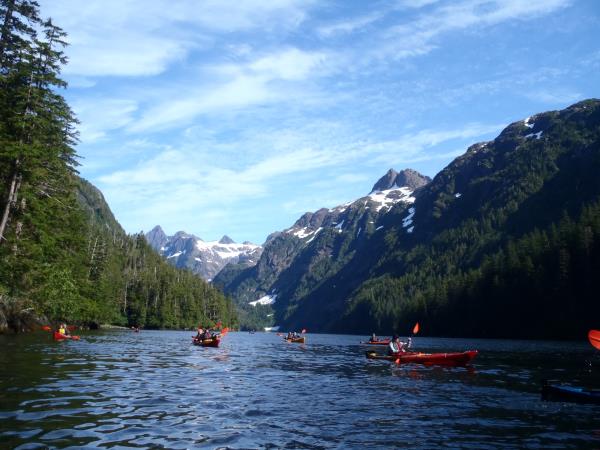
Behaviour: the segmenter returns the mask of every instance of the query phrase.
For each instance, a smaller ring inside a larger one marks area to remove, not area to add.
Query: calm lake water
[[[190,346],[191,332],[161,331],[107,331],[83,334],[79,342],[54,342],[45,334],[0,337],[0,447],[25,449],[42,448],[304,448],[308,449],[419,448],[600,448],[600,406],[542,402],[539,393],[540,380],[546,378],[600,388],[600,353],[584,342],[578,343],[414,338],[418,350],[443,351],[481,350],[470,369],[414,366],[367,360],[359,336],[309,335],[305,345],[287,343],[274,334],[228,333],[219,349]]]

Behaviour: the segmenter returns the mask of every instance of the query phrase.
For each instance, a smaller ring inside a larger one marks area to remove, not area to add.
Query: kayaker
[[[61,323],[58,330],[58,333],[65,336],[69,335],[68,329],[66,325],[67,324]]]
[[[389,343],[388,352],[391,355],[399,353],[403,353],[407,351],[407,348],[410,348],[412,342],[410,337],[407,342],[401,342],[399,336],[394,335]]]
[[[197,329],[197,334],[195,338],[196,339],[201,339],[203,334],[204,334],[204,330],[202,326],[200,324]]]
[[[375,333],[372,333],[370,340],[370,342],[378,342],[378,339]]]

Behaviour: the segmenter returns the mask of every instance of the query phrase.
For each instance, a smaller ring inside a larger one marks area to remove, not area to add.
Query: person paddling
[[[378,342],[379,340],[374,332],[373,332],[370,339],[370,342]]]
[[[68,336],[69,334],[68,328],[65,323],[61,323],[58,330],[58,333],[64,336]]]
[[[399,336],[394,335],[389,345],[388,350],[388,354],[392,355],[400,353],[406,353],[407,349],[411,347],[412,341],[410,337],[408,338],[408,342],[401,342]]]

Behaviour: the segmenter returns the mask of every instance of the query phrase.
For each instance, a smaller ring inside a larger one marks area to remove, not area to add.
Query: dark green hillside
[[[259,276],[256,268],[226,268],[216,279],[238,301],[254,300],[258,294],[277,293],[274,323],[290,329],[306,328],[323,331],[392,333],[410,329],[416,320],[422,321],[424,333],[443,335],[570,338],[582,336],[591,324],[589,317],[600,317],[594,293],[600,291],[596,226],[600,196],[600,101],[586,100],[561,111],[545,112],[510,125],[493,141],[473,145],[429,182],[416,188],[414,204],[400,202],[385,214],[373,215],[366,203],[356,202],[339,217],[344,219],[343,231],[329,225],[311,239],[303,242],[288,232],[282,234],[293,252],[286,252],[283,245],[265,246],[264,258],[275,252],[286,256],[284,264],[264,265]],[[319,212],[299,219],[292,231],[323,215]]]
[[[600,102],[590,99],[558,112],[539,114],[530,119],[530,128],[523,122],[512,123],[495,141],[475,145],[441,172],[419,195],[415,203],[414,232],[409,234],[402,225],[407,207],[396,208],[382,219],[386,232],[384,236],[374,235],[370,243],[336,274],[304,298],[285,324],[340,331],[407,331],[416,320],[422,321],[426,333],[445,335],[548,337],[582,337],[594,317],[600,317],[600,303],[594,293],[599,291],[598,203],[600,196]]]

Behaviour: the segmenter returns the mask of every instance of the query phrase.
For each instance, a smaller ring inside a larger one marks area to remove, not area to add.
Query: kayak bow
[[[600,390],[590,390],[576,387],[544,383],[542,387],[542,399],[549,401],[557,401],[581,403],[589,403],[600,404]]]

